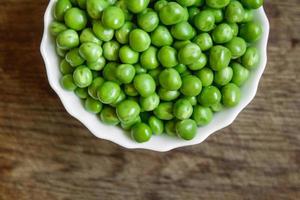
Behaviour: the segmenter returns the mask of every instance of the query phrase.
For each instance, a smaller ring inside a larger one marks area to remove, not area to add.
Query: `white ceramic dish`
[[[86,112],[78,97],[72,92],[68,92],[62,89],[59,82],[61,75],[59,69],[59,59],[55,51],[55,46],[48,28],[50,23],[53,19],[52,14],[52,10],[55,0],[50,0],[49,4],[44,17],[44,33],[41,45],[41,53],[44,60],[50,85],[60,98],[67,112],[84,124],[96,137],[108,140],[130,149],[138,148],[164,152],[176,148],[185,146],[198,144],[205,140],[209,135],[231,124],[237,116],[251,101],[254,97],[258,88],[258,84],[266,65],[267,59],[267,44],[269,32],[269,23],[263,8],[256,11],[256,19],[264,26],[262,39],[257,42],[256,46],[260,50],[261,58],[259,65],[256,69],[252,71],[249,79],[241,89],[242,93],[241,102],[234,108],[225,110],[214,115],[213,121],[208,125],[198,129],[198,134],[192,141],[186,141],[179,139],[166,136],[154,136],[149,142],[141,144],[134,142],[125,132],[118,128],[113,126],[109,126],[102,124],[96,115]]]

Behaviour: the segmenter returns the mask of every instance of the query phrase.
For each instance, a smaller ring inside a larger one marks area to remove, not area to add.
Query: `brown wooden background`
[[[44,65],[39,52],[39,48],[43,26],[42,16],[48,2],[47,0],[0,0],[0,200],[50,200],[54,199],[69,200],[158,200],[170,199],[176,200],[217,199],[300,199],[300,55],[300,0],[266,0],[265,8],[271,22],[271,33],[268,52],[269,61],[255,99],[231,126],[212,136],[200,145],[179,149],[166,153],[158,153],[141,150],[127,150],[109,142],[97,139],[91,135],[85,127],[67,114],[55,93],[50,88],[47,81]]]

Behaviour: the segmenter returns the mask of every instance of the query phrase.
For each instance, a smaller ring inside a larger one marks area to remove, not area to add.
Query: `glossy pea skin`
[[[132,100],[125,100],[123,101],[117,105],[116,110],[117,115],[120,121],[124,123],[125,122],[127,122],[139,116],[140,112],[140,107],[138,103]]]
[[[147,73],[147,69],[143,68],[139,63],[138,63],[134,64],[134,65],[136,72],[136,74],[140,74]]]
[[[131,11],[133,13],[139,13],[146,9],[147,8],[150,1],[148,0],[126,0],[126,5],[129,11]]]
[[[73,7],[72,6],[71,2],[68,0],[58,0],[55,5],[54,11],[54,15],[55,19],[59,21],[63,21],[64,20],[64,16],[67,10],[68,10]]]
[[[167,90],[177,90],[181,87],[182,83],[182,82],[181,78],[179,74],[175,69],[169,68],[167,69],[165,69],[160,73],[159,78],[159,82],[161,86]]]
[[[241,0],[242,4],[246,7],[250,9],[256,9],[262,6],[264,2],[264,0]]]
[[[66,54],[65,60],[66,58],[66,60],[71,66],[75,67],[81,65],[85,62],[84,58],[82,58],[81,54],[80,56],[79,50],[80,49],[76,48],[71,50]]]
[[[121,92],[117,99],[112,103],[110,105],[114,107],[115,107],[121,102],[126,99],[126,97],[125,93],[121,90]]]
[[[66,25],[70,28],[74,30],[79,31],[85,28],[87,24],[87,19],[86,12],[77,8],[71,8],[67,10],[64,16],[64,20]]]
[[[241,59],[242,65],[248,69],[254,69],[258,64],[260,60],[260,56],[258,51],[257,48],[253,47],[248,47],[246,51],[244,55],[243,55]]]
[[[195,62],[200,58],[201,54],[201,50],[199,46],[197,44],[193,43],[189,43],[179,50],[178,55],[178,59],[180,63],[187,65],[189,65]]]
[[[152,111],[159,105],[160,101],[160,100],[159,96],[155,93],[153,93],[153,94],[147,97],[141,97],[140,100],[140,105],[142,110],[145,111]]]
[[[183,64],[179,64],[175,66],[174,69],[180,74],[184,73],[187,69],[187,66]]]
[[[218,44],[222,44],[230,41],[233,37],[233,31],[230,26],[226,23],[221,23],[223,24],[219,24],[213,31],[212,34],[212,38],[214,42]]]
[[[176,99],[180,96],[180,92],[177,90],[172,90],[174,91],[167,90],[163,88],[160,88],[158,92],[159,98],[164,101],[172,101]]]
[[[146,10],[139,14],[138,13],[137,19],[137,23],[140,28],[147,32],[151,32],[157,27],[159,23],[159,19],[158,14],[151,9],[146,9]]]
[[[203,126],[207,125],[211,122],[213,117],[213,113],[211,109],[210,108],[197,105],[197,106],[194,107],[192,118],[194,119],[198,127],[199,126]]]
[[[69,29],[64,31],[59,34],[58,35],[56,39],[56,43],[59,48],[63,50],[68,50],[77,47],[79,44],[79,37],[76,31]]]
[[[159,17],[161,22],[165,25],[173,25],[178,23],[184,20],[185,15],[185,11],[183,7],[179,4],[175,2],[168,2],[166,5],[159,10]]]
[[[75,91],[74,91],[77,96],[81,99],[86,99],[88,97],[88,93],[86,88],[76,88]]]
[[[104,106],[100,114],[100,118],[102,122],[108,125],[112,125],[114,126],[120,123],[120,122],[116,113],[116,111],[113,107],[109,106]]]
[[[157,68],[159,66],[159,62],[157,56],[157,48],[150,46],[147,50],[142,53],[140,57],[140,63],[143,68],[151,70]]]
[[[193,42],[197,44],[203,52],[204,51],[208,50],[213,46],[213,42],[211,37],[210,34],[206,33],[204,33],[197,35],[193,40]]]
[[[167,121],[165,124],[165,131],[168,136],[175,136],[177,135],[176,130],[176,122],[178,121],[174,120],[170,120],[172,121]]]
[[[236,106],[239,102],[240,101],[241,93],[239,87],[232,83],[230,83],[228,84],[222,88],[221,93],[222,91],[222,102],[224,106],[228,107],[232,107]]]
[[[73,76],[70,74],[66,74],[68,75],[64,75],[60,80],[60,83],[63,88],[68,91],[74,91],[77,87],[75,83],[74,84]]]
[[[165,47],[160,48],[157,55],[158,59],[162,66],[169,68],[172,67],[176,66],[178,64],[177,57],[177,52],[173,47],[167,46],[163,46]]]
[[[178,40],[189,40],[193,38],[196,34],[196,32],[194,28],[186,21],[185,21],[178,23],[172,26],[171,31],[172,36]]]
[[[92,30],[93,29],[87,28],[83,30],[80,35],[80,43],[85,43],[89,42],[94,43],[98,45],[102,45],[102,41],[96,37]]]
[[[63,31],[67,30],[69,28],[66,25],[57,21],[52,21],[54,22],[51,22],[50,26],[49,30],[50,28],[50,32],[52,36],[56,36]]]
[[[56,47],[56,52],[59,57],[64,58],[67,52],[67,50],[64,50],[60,48],[57,46]]]
[[[233,71],[231,67],[227,67],[223,69],[216,72],[215,71],[214,78],[214,82],[219,86],[223,86],[229,83],[232,79],[233,75]]]
[[[173,112],[175,117],[178,119],[182,120],[190,118],[193,112],[193,108],[191,104],[188,100],[184,99],[180,99],[176,101],[173,107]]]
[[[96,44],[91,42],[86,42],[88,43],[82,43],[82,44],[79,49],[79,52],[81,56],[82,57],[88,62],[94,62],[98,60],[102,54],[103,51],[102,50],[101,46],[100,46]]]
[[[206,107],[208,107],[216,104],[220,102],[221,100],[221,93],[219,89],[217,87],[213,86],[207,86],[209,87],[204,87],[201,93],[198,97],[198,102],[202,105]]]
[[[188,8],[189,18],[189,22],[192,23],[194,22],[194,18],[200,11],[201,10],[197,7],[193,6],[194,7],[190,7]]]
[[[157,69],[149,70],[148,72],[149,76],[150,74],[155,81],[157,86],[158,84],[159,86],[159,76],[162,70],[161,68],[155,68]]]
[[[126,21],[120,29],[116,30],[115,35],[117,41],[122,44],[127,44],[129,40],[129,34],[134,27],[134,24],[131,22]]]
[[[225,14],[225,18],[228,22],[233,23],[238,23],[243,21],[245,13],[243,6],[239,1],[231,1],[229,5],[226,7]]]
[[[104,79],[105,78],[107,80],[116,82],[117,84],[118,82],[118,80],[116,76],[116,72],[118,65],[116,62],[110,62],[106,64],[104,68],[102,74]]]
[[[165,26],[159,25],[151,34],[151,43],[155,46],[159,47],[166,46],[170,46],[173,42],[173,38],[170,32]]]
[[[119,52],[120,46],[118,42],[111,40],[112,41],[105,42],[103,46],[103,54],[104,58],[110,61],[117,61],[119,57]]]
[[[76,68],[73,74],[73,78],[74,82],[78,87],[83,88],[87,87],[92,83],[93,79],[92,73],[90,69],[87,67],[83,65]]]
[[[116,76],[121,83],[127,84],[132,82],[134,78],[135,74],[135,69],[133,65],[127,64],[122,64],[118,66],[116,70]]]
[[[178,40],[174,42],[172,46],[177,50],[179,50],[185,46],[186,45],[192,42],[189,40],[180,41]]]
[[[124,91],[126,95],[133,97],[138,96],[138,92],[132,83],[130,84],[125,84],[124,87]]]
[[[102,103],[97,100],[95,100],[92,98],[88,97],[85,101],[85,109],[89,112],[96,114],[100,112],[102,109],[102,105],[103,107]]]
[[[138,74],[134,79],[134,85],[136,89],[142,97],[147,97],[151,95],[155,92],[156,86],[154,79],[148,74]]]
[[[171,102],[161,102],[158,106],[154,111],[154,113],[156,117],[162,120],[170,120],[174,118],[173,111],[173,103]]]
[[[239,25],[236,23],[228,23],[228,24],[231,28],[233,32],[233,36],[235,37],[238,36],[239,30]]]
[[[202,69],[197,72],[196,75],[201,81],[203,87],[210,86],[213,82],[214,78],[214,74],[212,70],[210,68],[206,67]]]
[[[154,135],[161,135],[163,133],[164,129],[164,125],[163,121],[154,116],[151,116],[148,121],[148,123]]]
[[[70,74],[74,71],[74,68],[64,59],[62,60],[61,61],[59,67],[60,71],[63,75]]]
[[[200,58],[196,61],[193,63],[189,65],[188,66],[189,69],[193,71],[199,70],[206,66],[207,62],[207,58],[206,54],[202,53],[201,52]]]
[[[213,46],[210,50],[209,60],[210,66],[213,70],[218,71],[228,66],[230,62],[231,58],[231,54],[230,50],[225,47],[220,45],[215,45],[217,46]]]
[[[187,119],[180,121],[176,123],[176,129],[177,135],[181,138],[185,140],[191,140],[196,136],[197,126],[195,121],[191,119]]]
[[[188,7],[194,5],[196,1],[197,0],[176,0],[178,3],[184,7]]]
[[[218,9],[209,7],[205,7],[205,10],[207,10],[213,13],[215,19],[215,23],[219,23],[223,21],[224,19],[224,14],[222,9]]]
[[[127,45],[123,46],[122,46],[119,51],[119,57],[122,63],[130,64],[134,64],[138,62],[139,58],[139,53],[135,51]]]
[[[244,39],[239,37],[233,37],[233,39],[224,45],[226,47],[231,51],[232,59],[235,59],[241,57],[246,52],[247,46],[247,45]]]
[[[94,62],[87,62],[87,65],[90,69],[95,71],[99,71],[103,69],[106,63],[106,61],[104,57],[102,56],[100,57]]]
[[[217,9],[226,7],[230,2],[230,0],[206,0],[206,4],[210,7],[213,8],[217,8]]]
[[[242,22],[249,22],[253,20],[254,18],[254,14],[253,10],[249,9],[245,9],[244,12],[244,16]]]
[[[197,76],[191,75],[187,75],[182,78],[182,87],[180,89],[181,93],[185,95],[186,96],[190,96],[190,97],[199,95],[202,89],[202,84],[200,80]]]
[[[157,12],[159,12],[161,8],[162,8],[169,3],[168,2],[167,0],[159,0],[155,2],[154,5],[154,10]]]
[[[102,12],[109,6],[109,3],[105,0],[87,0],[86,5],[87,11],[89,16],[93,19],[100,19],[101,17]]]
[[[121,90],[119,85],[116,83],[111,81],[107,81],[102,84],[101,85],[98,89],[97,94],[98,98],[101,102],[105,104],[109,104],[113,103],[117,99],[120,94]]]
[[[105,81],[102,77],[98,77],[94,79],[91,84],[88,88],[88,93],[93,99],[98,100],[98,96],[97,95],[98,89]]]
[[[213,12],[212,12],[208,10],[204,10],[200,12],[194,17],[194,24],[197,29],[204,32],[208,32],[212,30],[214,28],[215,24],[215,18]]]
[[[137,124],[142,122],[141,118],[142,117],[138,116],[137,117],[127,122],[121,122],[121,127],[125,130],[131,130],[132,127]]]
[[[152,131],[150,127],[147,124],[143,123],[139,123],[134,126],[133,127],[131,131],[131,136],[135,141],[139,143],[143,143],[148,141],[150,140],[152,135]]]
[[[93,24],[93,31],[96,36],[101,40],[106,42],[111,40],[113,38],[114,34],[114,29],[109,28],[104,26],[101,21],[95,21]]]
[[[224,108],[223,104],[220,102],[216,104],[211,106],[210,107],[213,112],[219,112],[223,110]]]
[[[248,78],[249,76],[249,70],[244,67],[240,64],[235,62],[235,63],[230,64],[233,71],[233,76],[231,82],[235,84],[240,87],[241,86],[243,85]]]
[[[140,52],[142,52],[149,48],[150,44],[151,44],[151,40],[149,35],[148,34],[148,33],[141,29],[135,29],[131,31],[129,35],[129,44],[131,48],[135,51]]]
[[[262,27],[259,23],[255,22],[248,22],[242,25],[241,25],[240,29],[239,36],[246,40],[246,41],[250,43],[255,42],[261,38],[262,34]]]
[[[102,23],[107,27],[113,29],[118,29],[122,27],[125,22],[125,16],[123,12],[119,7],[113,6],[109,6],[103,11],[102,16]]]

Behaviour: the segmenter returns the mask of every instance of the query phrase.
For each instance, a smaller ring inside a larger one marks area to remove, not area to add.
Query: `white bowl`
[[[267,59],[267,44],[269,32],[269,23],[263,8],[258,9],[255,14],[257,19],[263,26],[263,35],[260,41],[256,42],[256,47],[260,50],[261,58],[259,65],[256,69],[252,71],[249,79],[241,89],[242,93],[240,104],[234,108],[227,109],[215,114],[212,122],[208,125],[204,127],[198,128],[198,132],[195,138],[190,141],[184,141],[184,140],[167,136],[153,136],[150,141],[142,144],[137,143],[130,138],[127,133],[116,127],[103,124],[96,115],[86,112],[79,98],[72,92],[68,92],[62,89],[59,82],[61,75],[59,69],[59,59],[56,54],[54,41],[49,32],[49,24],[53,19],[52,14],[52,10],[55,0],[50,0],[50,2],[44,16],[44,33],[41,45],[41,53],[44,60],[50,85],[60,98],[67,112],[84,124],[96,137],[108,140],[130,149],[146,149],[164,152],[176,148],[185,146],[198,144],[205,140],[209,135],[231,124],[237,116],[251,101],[254,97],[258,88],[258,84],[266,65]]]

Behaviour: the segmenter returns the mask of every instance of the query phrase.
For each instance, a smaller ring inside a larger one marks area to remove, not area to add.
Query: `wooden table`
[[[112,143],[94,138],[83,125],[68,115],[57,96],[48,85],[44,66],[39,50],[43,26],[43,13],[47,5],[48,0],[0,0],[0,200],[50,200],[54,199],[69,200],[160,200],[164,199],[183,200],[210,199],[292,199],[300,199],[300,55],[300,0],[266,0],[265,8],[271,22],[271,32],[268,51],[269,61],[254,101],[248,106],[231,126],[215,134],[200,145],[178,149],[167,153],[159,153],[142,150],[127,150]]]

